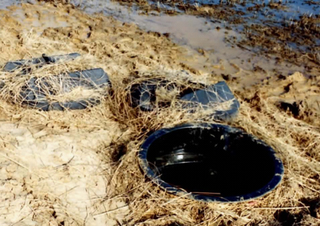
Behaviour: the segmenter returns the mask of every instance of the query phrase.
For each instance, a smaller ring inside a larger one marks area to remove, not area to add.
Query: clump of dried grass
[[[20,94],[23,88],[27,86],[29,81],[31,78],[42,79],[44,84],[37,84],[43,87],[46,85],[51,89],[49,90],[45,90],[48,99],[55,99],[55,95],[61,101],[66,101],[72,99],[79,99],[84,98],[89,95],[90,98],[90,90],[87,89],[87,92],[81,92],[73,91],[74,88],[68,82],[68,77],[67,73],[71,72],[80,71],[92,68],[92,65],[97,65],[94,58],[90,55],[86,55],[79,58],[69,62],[66,61],[53,64],[46,64],[39,68],[37,65],[26,65],[26,66],[16,70],[13,72],[0,72],[1,79],[3,84],[0,95],[3,100],[13,101],[17,104],[21,104],[21,98]],[[29,72],[26,74],[21,74],[27,66]],[[92,93],[93,96],[96,93]]]
[[[67,124],[67,121],[71,122],[76,120],[69,120],[61,116],[66,115],[70,115],[70,117],[80,117],[82,122],[79,121],[75,124],[86,124],[86,122],[91,122],[89,125],[96,125],[100,123],[91,123],[94,121],[90,116],[87,121],[83,120],[89,112],[96,111],[106,115],[107,108],[103,107],[105,103],[104,99],[107,94],[108,96],[109,86],[101,88],[93,89],[89,87],[72,87],[72,84],[69,82],[67,73],[91,69],[94,67],[99,67],[104,66],[91,55],[89,54],[84,54],[73,61],[63,61],[53,64],[46,64],[41,67],[34,65],[28,65],[28,74],[21,74],[25,67],[18,69],[13,72],[0,71],[0,75],[2,84],[0,92],[1,102],[11,103],[14,105],[7,105],[4,112],[20,120],[24,117],[28,122],[35,121],[39,122],[47,120],[51,115],[59,121],[66,119],[63,124]],[[22,91],[28,88],[30,79],[35,78],[40,82],[35,84],[39,87],[38,88],[42,87],[47,99],[48,103],[57,102],[63,103],[71,100],[76,101],[86,99],[94,99],[102,104],[95,108],[91,108],[81,112],[74,111],[76,112],[66,110],[65,113],[53,111],[45,114],[40,111],[35,111],[30,107],[23,103],[25,100],[23,95],[21,95]],[[49,50],[54,43],[48,41],[41,44],[46,45]],[[24,58],[29,59],[42,56],[37,54],[32,54]],[[28,43],[31,46],[40,40],[34,39],[36,41]],[[35,116],[39,115],[40,119]],[[42,49],[42,51],[46,51],[46,49]],[[72,52],[72,48],[69,52]]]

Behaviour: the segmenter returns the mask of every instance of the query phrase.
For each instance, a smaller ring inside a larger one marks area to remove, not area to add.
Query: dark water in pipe
[[[268,148],[256,142],[252,141],[251,137],[238,133],[226,133],[222,130],[208,130],[191,128],[175,131],[167,134],[154,141],[149,148],[147,158],[153,170],[157,172],[161,179],[174,186],[182,188],[189,192],[218,196],[241,196],[255,191],[266,185],[273,177],[275,172],[274,163],[274,158],[270,153]]]

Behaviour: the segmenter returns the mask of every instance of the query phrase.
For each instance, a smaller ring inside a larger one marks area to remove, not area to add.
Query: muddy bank
[[[6,225],[199,225],[279,225],[288,224],[317,225],[319,221],[319,194],[320,184],[318,176],[320,172],[319,139],[319,104],[320,82],[318,74],[309,78],[299,72],[286,76],[263,68],[264,64],[260,62],[245,62],[256,70],[246,70],[234,64],[232,72],[221,64],[210,61],[207,51],[197,51],[173,43],[165,33],[143,31],[134,24],[121,22],[103,14],[88,15],[71,5],[43,3],[40,4],[25,4],[0,11],[1,20],[0,63],[2,68],[7,61],[38,57],[44,54],[53,55],[77,52],[82,55],[79,59],[45,67],[33,71],[31,75],[22,77],[14,73],[0,72],[1,80],[6,84],[0,93],[1,121],[1,137],[0,144],[3,151],[0,159],[2,174],[0,188],[3,194],[1,201],[3,207],[0,222]],[[177,77],[187,73],[192,80],[211,84],[222,79],[226,81],[241,103],[239,118],[228,124],[241,128],[263,140],[274,148],[284,163],[285,171],[283,182],[271,194],[249,202],[234,204],[203,203],[168,194],[150,181],[141,173],[136,154],[147,134],[159,128],[173,126],[187,121],[183,114],[167,111],[160,111],[156,113],[138,113],[129,108],[123,92],[127,86],[127,82],[147,76],[157,76],[161,73]],[[47,112],[23,108],[15,97],[19,91],[17,84],[23,85],[31,76],[48,77],[61,72],[87,69],[100,66],[108,74],[115,88],[115,95],[104,99],[101,105],[81,111]]]
[[[184,14],[199,16],[207,19],[208,23],[220,23],[215,27],[220,27],[236,31],[243,36],[238,35],[230,37],[226,37],[226,41],[231,43],[243,49],[249,50],[254,53],[262,54],[267,57],[273,59],[278,63],[285,61],[299,66],[303,66],[308,74],[312,74],[314,70],[318,71],[320,60],[318,52],[320,43],[319,5],[315,2],[311,1],[302,1],[278,2],[262,1],[258,3],[242,1],[179,1],[163,1],[126,1],[118,1],[122,4],[127,4],[136,6],[148,15],[152,15],[152,12],[161,12],[169,15]]]
[[[278,21],[269,19],[266,16],[262,17],[269,21],[259,20],[251,20],[248,14],[236,17],[242,17],[246,18],[241,24],[233,25],[231,19],[222,13],[225,17],[224,19],[215,19],[214,16],[206,15],[208,16],[195,17],[194,14],[183,11],[178,15],[172,16],[161,11],[153,11],[147,14],[142,13],[145,11],[138,9],[136,4],[128,8],[123,7],[119,4],[108,1],[95,0],[90,2],[71,1],[72,4],[84,10],[89,13],[97,13],[101,12],[106,15],[110,15],[124,22],[133,22],[143,29],[158,32],[167,36],[176,43],[189,49],[189,55],[198,55],[196,60],[200,63],[195,63],[194,59],[188,62],[201,71],[207,71],[224,76],[231,76],[236,74],[242,77],[248,77],[248,71],[258,74],[251,79],[251,83],[256,83],[265,78],[266,71],[269,71],[268,76],[282,75],[286,76],[296,71],[300,71],[309,76],[318,70],[317,63],[316,44],[311,44],[311,40],[317,38],[307,39],[298,32],[292,30],[294,26],[286,29],[278,29],[283,25]],[[213,4],[207,6],[215,9],[221,7],[227,9],[237,7],[233,4],[225,6],[224,3],[218,6]],[[191,6],[200,10],[203,5],[199,4]],[[297,33],[292,39],[289,32],[295,32]],[[285,24],[294,23],[286,19]],[[310,48],[305,46],[308,45],[314,49],[309,53]],[[303,40],[307,40],[306,45],[302,44]],[[299,41],[299,46],[293,43]],[[138,3],[138,5],[143,4],[147,3]],[[292,48],[295,46],[300,48]],[[268,32],[265,30],[272,30]],[[267,34],[260,34],[264,32]],[[287,40],[289,38],[293,40]]]

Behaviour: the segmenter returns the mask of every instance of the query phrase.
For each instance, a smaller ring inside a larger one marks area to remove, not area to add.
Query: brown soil
[[[304,16],[298,21],[291,25],[280,26],[272,25],[266,25],[256,24],[252,26],[245,26],[245,30],[246,38],[238,42],[237,45],[242,46],[247,46],[258,49],[260,52],[270,56],[276,56],[276,58],[279,62],[286,61],[299,65],[303,65],[311,73],[313,68],[319,68],[320,64],[319,51],[320,47],[316,43],[320,38],[320,27],[318,24],[320,20],[318,14],[317,16],[311,17]],[[290,47],[290,45],[295,45],[309,48],[306,50],[299,50],[299,49]]]
[[[314,70],[314,76],[309,78],[298,72],[286,77],[281,75],[272,77],[265,76],[259,83],[244,86],[257,77],[255,73],[266,74],[270,72],[256,66],[256,71],[249,71],[243,76],[213,74],[210,68],[199,69],[193,66],[194,62],[206,64],[202,53],[190,56],[188,50],[175,44],[164,34],[143,31],[133,24],[124,24],[112,18],[101,15],[87,15],[70,5],[56,3],[25,4],[0,11],[1,22],[0,65],[4,66],[7,61],[40,56],[44,53],[51,55],[79,52],[83,56],[73,61],[36,70],[29,76],[22,77],[14,73],[0,72],[1,78],[5,85],[1,91],[0,137],[1,201],[0,225],[192,225],[318,225],[320,220],[319,212],[320,168],[319,116],[320,112],[320,79],[318,71]],[[224,78],[241,103],[240,115],[230,125],[241,128],[263,140],[274,148],[284,163],[285,173],[282,183],[268,195],[251,201],[233,204],[204,203],[169,194],[146,178],[140,169],[137,154],[140,145],[149,133],[157,129],[195,120],[197,116],[187,116],[173,108],[147,113],[137,112],[129,106],[126,97],[126,85],[136,79],[168,75],[174,78],[186,73],[181,70],[187,71],[191,80],[211,83]],[[60,72],[86,69],[101,66],[110,76],[114,89],[114,94],[104,99],[99,106],[80,111],[46,112],[21,107],[16,97],[19,92],[19,84],[23,84],[32,76],[50,76]]]

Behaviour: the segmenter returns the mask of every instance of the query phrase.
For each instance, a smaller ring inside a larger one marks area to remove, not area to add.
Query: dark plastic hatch
[[[72,60],[80,56],[80,54],[78,53],[71,53],[69,54],[61,55],[47,56],[43,53],[42,57],[29,59],[23,60],[19,60],[7,62],[3,69],[4,71],[11,72],[21,68],[25,68],[21,71],[21,75],[27,74],[29,70],[27,69],[32,65],[34,65],[38,67],[41,67],[46,64],[51,64],[56,63],[59,61]]]
[[[181,102],[182,109],[189,109],[190,112],[196,112],[200,108],[207,110],[225,102],[231,101],[229,109],[222,110],[217,110],[213,112],[213,117],[219,120],[229,120],[236,116],[239,110],[240,104],[238,100],[237,100],[228,86],[224,81],[219,82],[215,84],[207,86],[200,84],[201,89],[193,89],[180,86],[172,82],[166,80],[154,79],[149,79],[137,84],[132,85],[130,91],[132,107],[139,107],[143,111],[153,111],[155,108],[155,103],[157,98],[156,94],[156,90],[162,87],[169,91],[177,86],[181,91],[181,92],[178,98]],[[170,103],[162,103],[161,107],[165,107],[170,106]]]
[[[47,78],[36,78],[34,77],[29,80],[27,84],[23,89],[20,95],[23,100],[23,104],[46,111],[53,110],[63,110],[67,109],[71,110],[80,109],[84,109],[88,107],[94,105],[99,104],[99,100],[93,99],[86,99],[74,101],[60,102],[49,102],[47,97],[48,93],[51,95],[56,95],[53,92],[49,82],[48,83]],[[64,92],[69,92],[73,89],[80,86],[85,87],[90,89],[94,89],[101,88],[107,86],[111,87],[111,83],[107,74],[100,68],[73,72],[65,74],[62,84],[62,88]]]
[[[260,140],[238,129],[227,126],[216,124],[187,124],[167,129],[162,129],[154,133],[143,143],[139,156],[142,161],[142,167],[147,174],[147,176],[172,193],[187,192],[191,194],[192,198],[199,200],[210,201],[231,202],[244,201],[264,195],[274,189],[282,179],[283,171],[283,166],[281,160],[277,158],[273,149]]]
[[[201,107],[206,110],[212,107],[215,107],[224,102],[231,101],[229,109],[223,110],[216,110],[214,113],[214,117],[221,120],[228,120],[237,115],[240,105],[239,101],[237,100],[228,86],[223,80],[213,85],[208,86],[204,89],[196,90],[183,95],[180,99],[183,103],[182,105],[184,109],[187,108],[191,110],[189,111],[195,112],[197,108]]]

